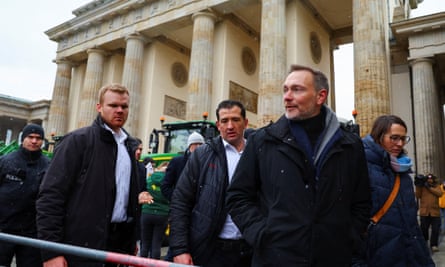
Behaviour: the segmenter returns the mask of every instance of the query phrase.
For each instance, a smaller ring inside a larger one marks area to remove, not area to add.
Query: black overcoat
[[[37,203],[37,223],[39,239],[63,243],[90,248],[105,250],[115,199],[116,188],[115,175],[115,165],[117,154],[117,145],[110,131],[105,129],[99,115],[91,126],[82,128],[65,135],[55,149],[54,156],[42,182]],[[127,210],[128,222],[134,225],[133,230],[128,235],[128,244],[123,246],[128,254],[133,254],[137,238],[137,223],[140,212],[138,202],[139,184],[135,156],[129,143],[130,137],[127,141],[127,148],[132,164],[129,201]],[[42,251],[43,261],[59,255],[53,252]],[[68,262],[71,257],[67,256]]]
[[[244,237],[254,248],[253,266],[350,266],[353,252],[360,244],[359,234],[364,231],[369,221],[370,193],[367,167],[362,143],[359,137],[340,128],[338,123],[330,127],[336,137],[327,150],[323,153],[316,171],[311,165],[311,161],[290,131],[288,120],[283,116],[275,123],[267,127],[260,129],[249,138],[246,148],[242,155],[227,194],[227,205],[233,220],[240,229]]]

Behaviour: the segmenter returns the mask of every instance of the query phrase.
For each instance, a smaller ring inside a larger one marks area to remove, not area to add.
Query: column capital
[[[66,64],[71,66],[75,65],[75,63],[65,58],[57,58],[52,61],[58,65],[61,64]]]
[[[140,33],[139,32],[135,32],[130,34],[129,34],[125,36],[125,41],[127,41],[131,39],[134,39],[142,41],[145,44],[151,42],[151,39],[147,37],[146,37]]]
[[[429,57],[414,58],[410,58],[408,59],[410,67],[411,66],[412,66],[418,63],[426,62],[427,63],[433,64],[434,62],[433,56]]]
[[[205,16],[210,18],[214,23],[217,19],[217,18],[215,14],[211,12],[205,11],[199,11],[201,12],[197,12],[192,15],[192,19],[194,22],[197,17]]]

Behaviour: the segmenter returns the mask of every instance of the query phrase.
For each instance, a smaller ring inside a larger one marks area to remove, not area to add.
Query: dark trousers
[[[243,240],[230,240],[218,239],[216,242],[216,249],[214,253],[207,264],[204,265],[204,267],[251,267],[252,251],[250,246]]]
[[[40,252],[40,250],[32,247],[13,244],[14,243],[0,242],[0,266],[10,266],[14,255],[16,259],[16,267],[43,267]]]
[[[168,216],[148,214],[149,213],[142,213],[141,218],[141,244],[140,257],[149,257],[153,259],[160,259],[161,253],[161,248],[168,222]]]
[[[136,224],[133,222],[129,223],[110,223],[109,228],[108,237],[106,241],[106,246],[105,250],[109,252],[114,252],[131,255],[135,255],[136,249],[135,230]],[[123,267],[127,265],[122,265],[113,263],[97,261],[81,257],[66,255],[66,258],[68,262],[68,267]]]
[[[434,246],[438,246],[438,242],[440,225],[441,222],[440,217],[425,216],[421,216],[420,219],[420,226],[424,237],[426,241],[430,240],[430,247]],[[429,238],[429,229],[431,225],[431,238]]]
[[[133,237],[134,235],[134,228],[137,226],[133,223],[111,223],[110,225],[109,234],[107,242],[107,251],[120,253],[124,254],[135,255],[136,249],[136,242]],[[111,263],[106,263],[105,266],[108,267],[117,267],[123,265],[119,265]]]

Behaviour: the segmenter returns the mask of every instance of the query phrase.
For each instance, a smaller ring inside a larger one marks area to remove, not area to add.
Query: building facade
[[[50,106],[50,100],[30,101],[0,94],[0,141],[4,144],[8,144],[15,140],[15,141],[19,141],[19,135],[26,124],[33,123],[40,125],[45,128],[47,125]]]
[[[369,131],[373,121],[379,115],[393,113],[407,121],[414,140],[408,148],[415,159],[420,172],[429,171],[444,176],[443,112],[444,70],[440,59],[444,53],[444,13],[419,19],[409,19],[410,10],[417,7],[419,1],[355,0],[326,1],[322,0],[206,0],[129,0],[125,1],[95,0],[73,11],[76,17],[47,31],[49,38],[58,43],[56,58],[57,70],[48,124],[46,130],[56,135],[62,135],[71,130],[90,124],[96,115],[97,90],[103,85],[114,82],[125,84],[130,90],[130,114],[125,128],[133,135],[138,136],[147,145],[152,128],[160,128],[159,117],[164,116],[167,121],[200,119],[203,112],[208,112],[212,121],[216,118],[214,111],[218,102],[228,98],[241,100],[246,106],[251,127],[259,127],[277,119],[283,113],[282,96],[282,84],[290,64],[296,63],[311,66],[330,75],[330,83],[334,84],[333,51],[338,45],[354,42],[354,57],[355,103],[362,136]],[[335,89],[332,85],[328,105],[335,109]]]

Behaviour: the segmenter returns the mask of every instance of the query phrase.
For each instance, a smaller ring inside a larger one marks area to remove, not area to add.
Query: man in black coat
[[[34,124],[29,124],[23,129],[21,139],[22,143],[19,150],[8,154],[0,158],[0,232],[34,238],[37,238],[36,221],[35,219],[36,213],[35,203],[41,181],[49,163],[49,159],[43,154],[41,149],[44,138],[44,131],[41,126]],[[15,256],[17,267],[42,267],[42,262],[39,249],[27,246],[4,242],[0,242],[0,266],[10,266],[13,258]]]
[[[225,205],[226,191],[241,154],[245,147],[244,131],[248,123],[244,107],[239,101],[225,100],[220,103],[216,111],[218,129],[220,136],[210,140],[196,149],[191,155],[176,185],[170,206],[171,229],[170,234],[170,247],[175,263],[199,265],[209,267],[235,267],[250,266],[251,250],[244,240],[239,230],[228,215]]]
[[[360,235],[364,233],[369,222],[370,202],[370,192],[367,166],[362,143],[358,136],[341,128],[335,114],[324,104],[328,94],[328,84],[326,76],[322,73],[305,66],[293,65],[290,72],[283,85],[283,98],[285,113],[278,121],[253,133],[241,158],[227,193],[227,205],[229,213],[247,241],[254,249],[254,253],[252,266],[305,266],[310,267],[339,266],[351,266],[353,256],[360,245]]]
[[[96,107],[98,116],[91,126],[78,129],[64,136],[55,149],[53,158],[41,186],[37,203],[37,223],[39,239],[79,246],[134,255],[138,236],[137,227],[140,212],[138,202],[138,195],[140,188],[134,150],[132,150],[132,139],[126,131],[122,128],[127,119],[129,107],[129,94],[127,88],[118,84],[113,84],[102,87],[99,91],[99,98]],[[103,263],[86,259],[43,250],[42,255],[44,266],[58,267],[103,266]],[[104,266],[115,266],[117,265],[108,263]]]

